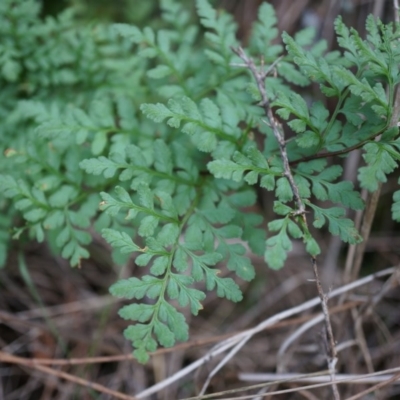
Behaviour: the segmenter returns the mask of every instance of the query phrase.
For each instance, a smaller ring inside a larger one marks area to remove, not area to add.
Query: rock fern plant
[[[268,3],[262,3],[247,48],[241,49],[236,38],[236,24],[231,16],[212,7],[207,0],[196,0],[198,22],[178,0],[160,0],[162,19],[159,31],[125,24],[81,26],[71,11],[41,21],[36,0],[3,0],[0,5],[0,34],[1,129],[0,144],[4,156],[0,161],[0,261],[4,264],[10,240],[25,237],[45,242],[75,267],[90,256],[88,248],[94,229],[114,248],[116,261],[133,255],[136,265],[147,271],[143,275],[118,281],[109,289],[114,296],[136,300],[120,310],[121,317],[135,322],[125,330],[125,337],[133,342],[135,356],[143,363],[159,345],[168,346],[188,338],[188,327],[181,309],[187,307],[196,316],[208,291],[215,290],[219,296],[237,302],[243,298],[239,287],[233,278],[219,272],[223,265],[241,280],[252,280],[255,274],[245,243],[252,252],[264,256],[269,268],[282,268],[294,239],[304,240],[306,250],[313,258],[321,252],[311,229],[324,227],[347,243],[358,244],[361,239],[345,209],[362,210],[363,201],[351,182],[343,181],[339,157],[361,148],[365,162],[358,172],[359,186],[373,192],[399,164],[400,146],[397,124],[392,119],[399,76],[399,27],[368,17],[366,41],[338,18],[334,24],[341,51],[327,53],[325,41],[315,41],[313,30],[305,29],[291,37],[284,32],[280,45],[274,11]],[[276,219],[268,222],[267,240],[262,215],[252,211],[258,186],[273,193]],[[306,100],[300,93],[314,82],[320,86],[319,100]],[[394,194],[393,218],[400,221],[400,191]],[[332,111],[326,107],[326,97],[336,105]],[[281,137],[274,134],[278,125]]]

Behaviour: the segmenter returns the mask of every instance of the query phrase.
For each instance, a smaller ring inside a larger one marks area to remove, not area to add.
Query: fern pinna
[[[136,357],[144,363],[159,344],[169,346],[188,337],[188,328],[181,308],[188,307],[195,316],[201,309],[206,289],[237,303],[243,296],[235,280],[220,270],[225,267],[240,279],[253,280],[255,272],[247,252],[263,255],[270,268],[282,268],[294,239],[301,239],[313,257],[321,250],[298,212],[277,140],[261,104],[260,90],[237,51],[236,24],[229,14],[214,10],[207,0],[197,0],[196,5],[201,30],[180,1],[160,0],[163,28],[157,31],[125,24],[101,25],[82,31],[73,26],[74,14],[68,11],[55,19],[40,20],[35,1],[4,1],[0,6],[1,19],[27,17],[31,22],[24,27],[23,35],[8,24],[0,24],[0,28],[15,50],[2,47],[3,66],[0,76],[7,99],[0,107],[4,122],[1,146],[7,157],[0,161],[0,205],[6,216],[0,218],[0,261],[4,262],[11,225],[14,239],[24,235],[48,242],[53,250],[77,265],[90,256],[87,246],[92,240],[89,227],[99,232],[114,249],[114,259],[120,264],[133,254],[136,265],[146,269],[142,276],[120,280],[109,289],[113,295],[136,301],[120,310],[121,317],[136,322],[125,330],[125,336],[134,343]],[[400,157],[397,125],[390,124],[399,74],[398,26],[384,25],[370,16],[367,21],[368,38],[363,41],[355,30],[347,28],[339,17],[334,23],[341,51],[326,53],[326,42],[316,41],[312,29],[304,29],[292,37],[285,33],[281,36],[285,46],[275,44],[278,33],[274,11],[268,3],[262,3],[245,52],[263,73],[263,86],[274,114],[285,123],[285,150],[295,186],[315,228],[325,227],[345,242],[356,245],[361,239],[345,209],[363,209],[363,201],[351,182],[342,181],[340,157],[362,148],[365,164],[358,172],[360,186],[372,192],[396,167]],[[256,202],[256,186],[274,193],[276,219],[269,221],[267,239],[262,215],[250,210]],[[321,97],[333,98],[336,106],[331,112],[322,101],[306,101],[296,90],[317,82]],[[400,192],[394,193],[393,218],[400,221]],[[264,145],[253,138],[261,134]],[[37,42],[46,39],[41,46],[33,46]]]

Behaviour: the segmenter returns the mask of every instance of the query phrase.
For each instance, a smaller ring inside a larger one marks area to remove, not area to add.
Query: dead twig
[[[270,101],[265,88],[265,81],[266,73],[261,69],[257,68],[253,60],[247,56],[243,49],[240,47],[236,49],[232,49],[243,61],[245,65],[251,72],[256,82],[261,98],[260,106],[262,106],[269,121],[263,121],[270,126],[278,143],[283,164],[283,174],[287,179],[291,188],[295,201],[297,209],[294,215],[299,215],[302,219],[306,227],[308,226],[306,215],[305,205],[300,195],[299,190],[296,184],[291,170],[286,148],[284,133],[282,126],[275,117],[270,106]],[[319,275],[316,258],[313,256],[311,261],[317,289],[323,311],[327,341],[328,367],[331,374],[332,382],[335,382],[335,369],[337,362],[337,353],[327,302],[327,298],[324,293]],[[335,400],[340,400],[340,396],[336,385],[332,384],[332,389]],[[202,392],[205,390],[206,384]]]
[[[290,335],[281,345],[277,354],[278,359],[277,366],[277,372],[285,372],[285,367],[283,357],[289,347],[306,332],[312,327],[323,321],[324,317],[322,313],[319,313],[311,318],[310,318]],[[341,312],[358,306],[361,302],[350,302],[342,305],[347,307],[335,306],[330,309],[330,314],[333,315],[339,311]],[[335,346],[338,353],[339,351],[339,346]]]
[[[393,0],[394,12],[395,15],[394,16],[395,22],[400,23],[399,7],[399,3],[398,0]]]
[[[252,328],[237,334],[223,341],[213,348],[206,354],[202,357],[166,379],[136,395],[138,399],[144,398],[160,391],[169,385],[186,376],[215,358],[217,356],[232,348],[231,352],[225,357],[215,369],[216,373],[232,356],[231,354],[236,354],[243,346],[249,340],[256,334],[274,325],[278,322],[316,306],[320,303],[320,299],[316,297],[296,306],[278,313],[268,318]],[[378,272],[360,279],[347,285],[338,288],[329,293],[329,298],[333,298],[356,288],[367,284],[378,278],[393,274],[397,268],[393,267]]]
[[[328,366],[331,375],[332,383],[335,381],[336,366],[338,359],[336,345],[333,333],[328,306],[328,299],[323,290],[319,276],[318,271],[317,265],[315,257],[312,257],[312,261],[314,273],[316,281],[317,289],[321,302],[321,306],[323,311],[326,333],[327,340]],[[340,396],[336,384],[333,384],[332,389],[335,399],[336,400],[340,400]]]
[[[137,397],[131,396],[109,389],[104,386],[78,377],[62,371],[55,370],[49,367],[43,365],[39,365],[30,359],[28,359],[16,356],[0,351],[0,361],[6,363],[10,363],[20,365],[34,369],[42,372],[47,375],[51,375],[74,383],[97,391],[103,393],[108,394],[116,398],[126,400],[137,400]]]
[[[264,382],[289,381],[300,383],[316,383],[329,382],[329,376],[322,374],[312,374],[280,373],[255,373],[241,372],[238,376],[239,379],[246,382]],[[365,374],[337,374],[337,380],[347,383],[362,384],[373,384],[385,382],[395,377],[400,372],[400,367],[388,370]],[[396,383],[400,386],[400,381]],[[393,375],[393,373],[397,374]]]
[[[400,373],[399,373],[394,376],[389,379],[388,379],[383,382],[381,382],[351,397],[346,399],[347,400],[354,400],[362,398],[365,395],[381,388],[399,380],[400,378]]]
[[[327,371],[309,374],[255,374],[257,377],[256,381],[263,380],[263,383],[206,395],[190,397],[181,400],[205,400],[219,398],[219,400],[254,400],[254,394],[235,397],[219,397],[222,396],[265,387],[267,388],[273,385],[293,383],[298,382],[314,382],[313,384],[301,386],[269,392],[262,394],[258,394],[261,398],[269,396],[302,391],[315,388],[331,386],[330,376],[327,375]],[[394,382],[400,378],[400,368],[394,368],[383,371],[377,372],[373,374],[355,375],[339,375],[337,382],[339,384],[360,384],[380,382],[379,384],[383,386]],[[239,377],[244,376],[247,374],[239,374]],[[345,400],[356,400],[352,398]],[[380,379],[383,378],[384,382]],[[371,390],[376,390],[375,386],[374,389]]]
[[[235,354],[257,333],[275,324],[279,321],[300,313],[313,307],[321,303],[318,296],[297,306],[283,311],[268,318],[257,325],[255,327],[239,333],[220,343],[199,359],[163,381],[158,383],[135,396],[139,399],[144,398],[158,392],[168,386],[199,368],[217,356],[232,348],[231,352],[223,359],[213,371],[214,376],[219,370]],[[329,299],[333,298],[356,288],[367,284],[380,277],[391,275],[397,269],[394,267],[383,270],[331,291],[328,295]]]

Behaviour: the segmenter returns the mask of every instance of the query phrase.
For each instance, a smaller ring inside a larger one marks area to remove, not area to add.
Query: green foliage
[[[24,237],[48,242],[52,250],[77,266],[90,256],[88,247],[96,230],[113,248],[116,261],[132,257],[139,268],[138,276],[118,281],[109,289],[114,296],[135,301],[119,310],[122,318],[135,322],[124,331],[141,363],[160,345],[171,346],[189,336],[183,308],[198,315],[207,290],[235,302],[242,300],[239,280],[252,280],[255,274],[249,253],[262,254],[270,268],[282,268],[295,240],[303,240],[307,252],[315,258],[321,251],[312,233],[324,227],[347,243],[357,244],[361,239],[345,209],[360,210],[365,205],[351,182],[343,182],[339,156],[361,148],[365,164],[358,171],[359,186],[373,192],[397,166],[400,156],[398,128],[390,126],[399,74],[398,27],[386,26],[369,16],[366,41],[338,18],[335,25],[341,52],[325,53],[326,43],[314,41],[314,32],[308,28],[292,37],[283,33],[285,48],[277,42],[276,14],[268,3],[262,3],[245,52],[258,64],[261,56],[267,67],[278,60],[275,72],[264,79],[273,114],[285,122],[287,166],[264,109],[258,106],[260,91],[241,60],[230,48],[238,46],[233,18],[221,10],[215,10],[207,0],[196,0],[197,16],[193,16],[181,1],[161,0],[161,29],[124,24],[80,26],[72,10],[42,21],[37,1],[3,0],[0,6],[0,30],[3,40],[0,46],[1,124],[0,147],[5,156],[0,161],[0,264],[4,264],[11,238]],[[263,188],[273,193],[276,218],[266,223],[257,205],[256,188]],[[306,101],[294,85],[303,87],[316,82],[322,91],[318,101]],[[400,190],[394,194],[393,219],[400,221]],[[300,198],[296,198],[288,173],[289,168]],[[299,213],[298,200],[306,206],[306,214]],[[330,111],[324,98],[337,105]]]

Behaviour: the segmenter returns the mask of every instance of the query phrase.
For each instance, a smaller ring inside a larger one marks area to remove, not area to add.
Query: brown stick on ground
[[[137,400],[137,397],[127,395],[117,391],[108,388],[102,385],[86,380],[65,372],[53,369],[53,368],[42,365],[37,364],[34,360],[24,358],[12,355],[2,351],[0,351],[0,361],[3,362],[21,365],[40,371],[48,375],[51,375],[77,384],[82,386],[87,387],[102,393],[108,394],[116,398],[124,400]]]

